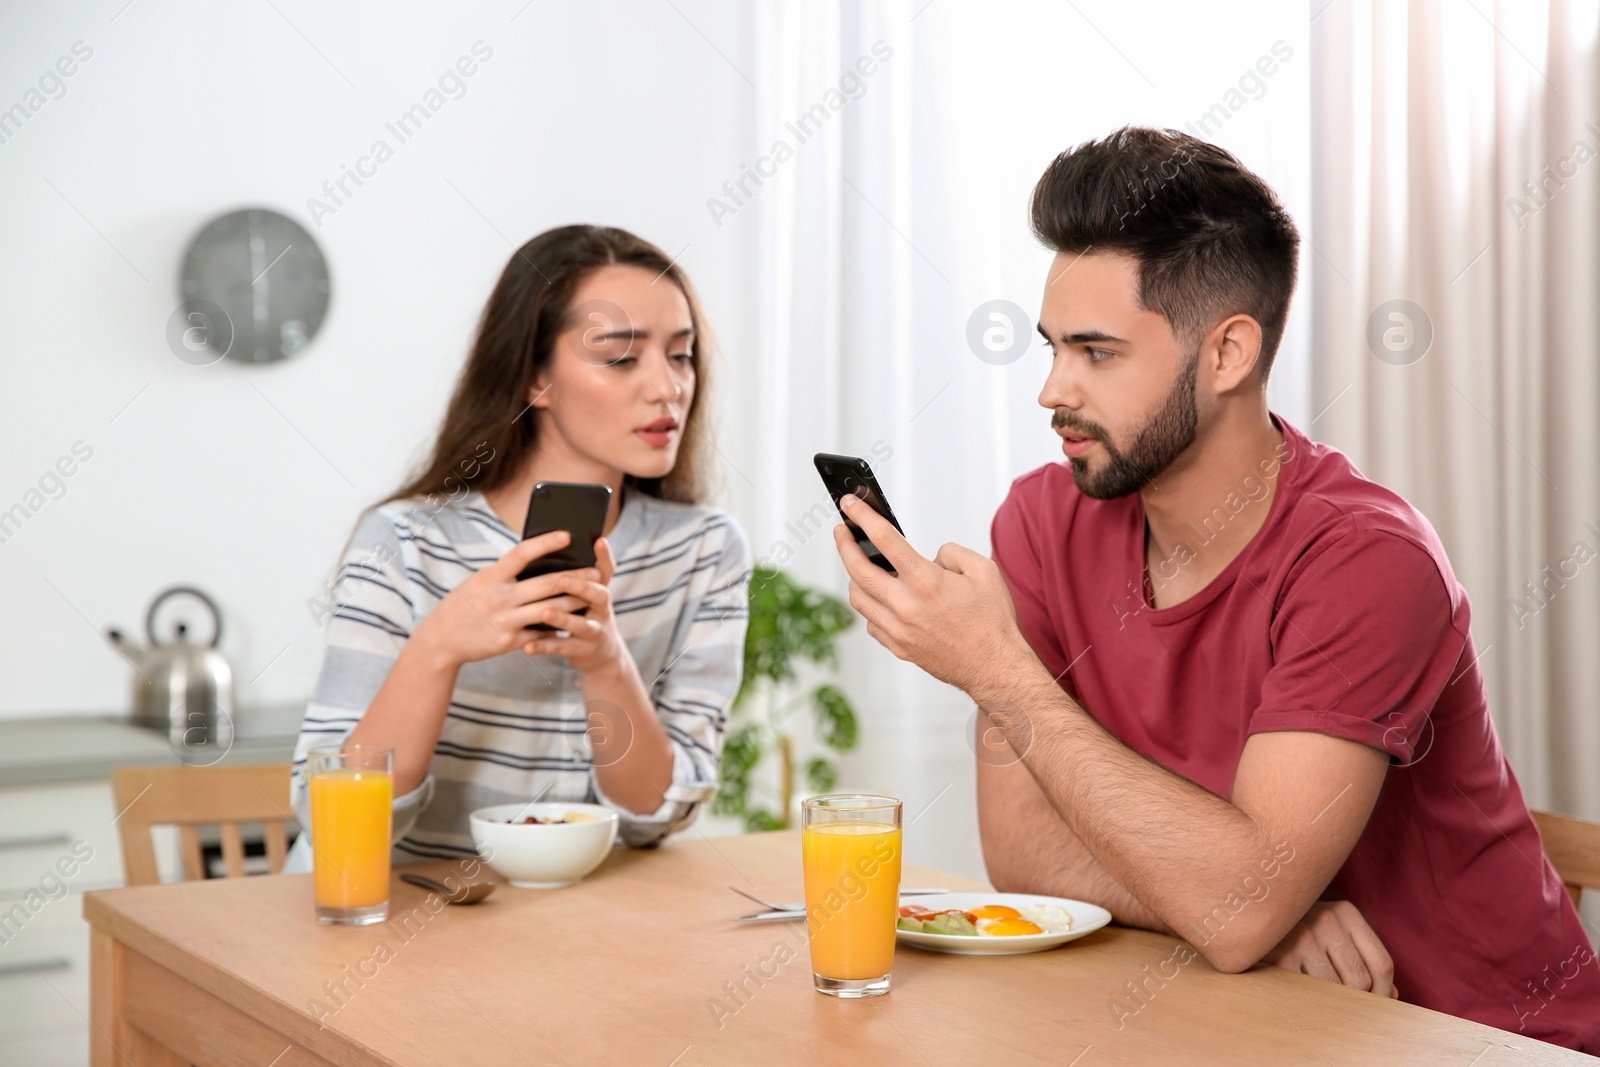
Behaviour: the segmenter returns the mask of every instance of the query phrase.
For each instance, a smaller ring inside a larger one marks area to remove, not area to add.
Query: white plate
[[[921,896],[903,899],[901,905],[916,904],[934,912],[952,909],[968,910],[986,904],[999,904],[1018,909],[1041,904],[1056,905],[1066,910],[1072,917],[1072,928],[1069,932],[1011,936],[966,936],[933,934],[896,929],[898,942],[929,950],[957,954],[986,955],[1022,954],[1050,949],[1084,936],[1109,924],[1112,918],[1108,911],[1094,904],[1056,897],[994,892],[978,892]]]

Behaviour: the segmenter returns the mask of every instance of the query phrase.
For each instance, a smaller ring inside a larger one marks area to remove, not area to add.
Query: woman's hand
[[[595,544],[597,569],[565,572],[551,577],[558,579],[552,589],[566,596],[547,602],[537,620],[566,632],[567,636],[549,635],[526,641],[521,648],[528,654],[551,654],[564,656],[575,669],[587,674],[612,668],[629,654],[612,614],[608,585],[616,568],[607,539],[601,538]],[[572,609],[581,606],[588,607],[584,615],[575,614]]]
[[[486,659],[517,649],[528,639],[526,627],[543,620],[547,611],[567,611],[581,606],[586,602],[563,593],[558,584],[571,580],[574,574],[598,575],[598,571],[559,572],[517,581],[517,576],[528,563],[565,546],[571,540],[568,531],[559,530],[521,541],[494,563],[477,571],[452,590],[418,626],[412,640],[419,640],[449,666]]]
[[[1348,900],[1318,901],[1306,915],[1261,962],[1397,1000],[1399,995],[1393,983],[1394,965],[1390,955],[1357,907]]]

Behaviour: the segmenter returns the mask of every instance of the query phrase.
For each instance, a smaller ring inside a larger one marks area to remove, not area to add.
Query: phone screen
[[[518,576],[519,580],[555,572],[596,566],[595,543],[602,535],[612,492],[608,486],[577,483],[540,482],[534,488],[524,526],[523,540],[559,529],[568,531],[572,538],[568,545],[530,562]]]
[[[836,504],[846,494],[855,495],[892,523],[898,531],[901,527],[883,496],[870,467],[865,460],[855,457],[819,453],[815,458],[816,466]],[[840,514],[859,547],[871,562],[890,573],[897,573],[891,563],[870,540],[861,527],[844,515],[841,508]]]
[[[893,571],[893,567],[868,537],[861,527],[847,517],[843,520],[852,533],[857,544],[870,561],[882,568]],[[886,508],[881,499],[871,486],[858,482],[848,490],[864,501],[881,515],[885,513]]]

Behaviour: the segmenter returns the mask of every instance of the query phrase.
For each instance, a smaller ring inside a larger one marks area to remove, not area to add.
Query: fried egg
[[[1071,931],[1073,924],[1072,916],[1068,910],[1058,905],[1048,904],[1036,904],[1021,909],[1021,916],[1049,933],[1065,933]]]
[[[976,924],[979,936],[1019,936],[1036,935],[1044,932],[1042,928],[1033,922],[1020,917],[997,917],[981,919]]]

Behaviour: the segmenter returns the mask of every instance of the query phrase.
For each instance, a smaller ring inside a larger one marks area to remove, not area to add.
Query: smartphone
[[[533,489],[523,531],[523,540],[556,530],[567,530],[571,536],[568,545],[530,562],[518,575],[518,581],[555,572],[592,567],[596,565],[595,543],[603,534],[612,491],[605,485],[540,481]],[[530,629],[554,630],[549,624],[536,623]],[[587,609],[579,608],[573,613],[583,615]]]
[[[903,533],[867,461],[858,457],[825,453],[818,453],[813,457],[816,467],[836,506],[844,495],[856,495]],[[858,545],[870,561],[892,574],[897,574],[891,563],[866,536],[863,530],[846,516],[841,509],[840,515],[853,534]]]

